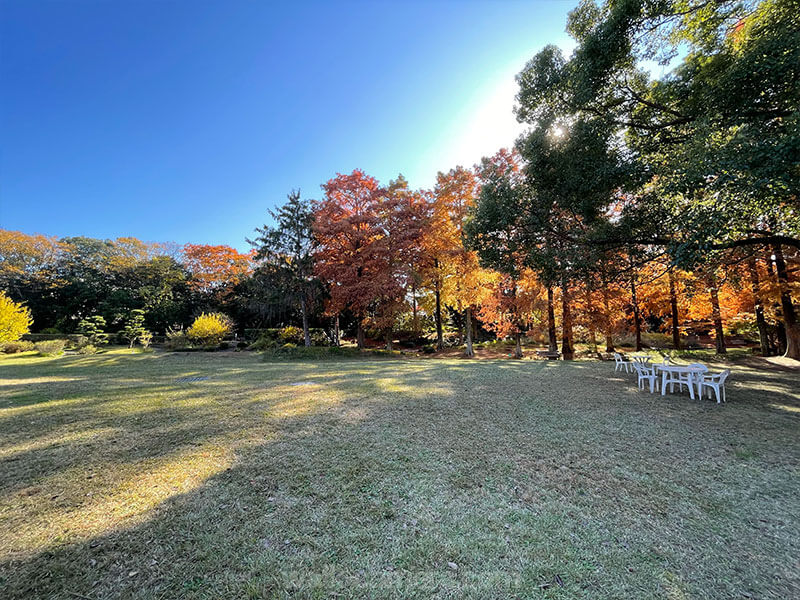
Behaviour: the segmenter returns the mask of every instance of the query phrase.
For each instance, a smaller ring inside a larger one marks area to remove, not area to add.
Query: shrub
[[[422,347],[422,352],[426,354],[431,354],[435,353],[435,349],[433,345],[426,345]]]
[[[671,334],[656,332],[647,332],[641,334],[643,345],[652,348],[666,348],[672,346],[672,339]]]
[[[2,352],[8,354],[12,354],[31,351],[35,348],[33,342],[18,340],[20,341],[8,342],[1,345],[0,346]]]
[[[315,329],[310,331],[310,340],[312,346],[330,346],[331,342],[329,338],[322,329]]]
[[[751,340],[757,342],[759,337],[756,319],[748,319],[742,316],[738,316],[729,320],[727,326],[731,335],[740,336],[748,340]]]
[[[165,344],[168,349],[173,350],[179,350],[188,348],[190,345],[188,337],[186,333],[182,327],[167,327],[165,338],[166,336]]]
[[[97,347],[91,344],[86,344],[77,350],[78,354],[85,355],[91,355],[96,354],[99,350]]]
[[[244,331],[245,340],[253,342],[258,340],[263,337],[268,336],[274,339],[278,339],[280,329],[268,328],[246,328]]]
[[[281,341],[285,343],[292,343],[297,345],[304,344],[304,334],[302,329],[294,326],[287,326],[280,330],[279,336]]]
[[[78,334],[67,338],[67,348],[77,350],[81,350],[84,346],[89,345],[89,340],[86,336]]]
[[[94,316],[82,319],[79,323],[78,328],[78,332],[88,338],[89,343],[96,346],[103,345],[108,343],[108,334],[105,333],[106,321],[102,316]]]
[[[40,333],[45,334],[54,334],[58,335],[64,333],[55,327],[49,327],[41,330]]]
[[[133,348],[134,344],[139,340],[144,333],[148,333],[144,325],[145,319],[145,311],[140,309],[134,309],[130,311],[126,324],[121,333],[123,338],[128,342],[129,348]]]
[[[239,341],[238,343],[237,341],[236,348],[238,350],[243,350],[248,348],[248,344],[247,343],[243,341]]]
[[[153,335],[150,331],[144,330],[140,335],[138,339],[144,350],[148,350],[151,344],[153,339]]]
[[[60,339],[43,341],[42,341],[35,344],[35,349],[43,356],[56,356],[62,354],[66,344],[66,340]]]
[[[350,358],[361,358],[369,354],[352,347],[345,348],[333,346],[325,347],[313,347],[297,346],[293,344],[287,344],[283,346],[270,348],[264,351],[263,355],[266,360],[273,359],[312,359],[316,360],[325,359]]]
[[[297,346],[293,344],[288,344],[268,349],[263,354],[264,360],[276,359],[280,360],[293,359],[311,359],[315,360],[334,359],[342,359],[347,358],[351,359],[397,357],[402,353],[383,350],[359,350],[354,347],[338,347],[334,346],[322,347],[313,347]]]
[[[286,343],[292,343],[300,346],[304,345],[304,339],[302,329],[293,326],[290,326],[279,329],[246,330],[246,332],[251,332],[259,331],[261,332],[257,339],[248,348],[254,350],[261,351],[281,346]],[[318,328],[310,328],[310,335],[312,346],[330,346],[331,342],[326,334],[324,329]]]
[[[204,313],[197,317],[189,329],[187,333],[189,340],[193,343],[197,343],[207,348],[217,347],[223,339],[231,332],[232,326],[228,317],[220,313]]]
[[[0,343],[11,342],[16,342],[23,335],[29,332],[32,321],[30,310],[20,303],[16,303],[7,296],[4,292],[0,291]]]
[[[249,347],[250,350],[261,351],[266,350],[277,347],[281,344],[269,334],[265,334],[260,337],[252,344]]]

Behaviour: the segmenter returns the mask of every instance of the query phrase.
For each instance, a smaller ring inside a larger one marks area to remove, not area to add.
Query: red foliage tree
[[[392,181],[380,196],[376,206],[381,234],[376,239],[377,259],[381,262],[384,283],[377,301],[376,325],[383,331],[386,338],[387,350],[392,348],[392,332],[398,316],[408,308],[407,295],[414,285],[415,269],[421,262],[423,234],[429,223],[429,206],[422,194],[409,189],[407,181],[401,176],[396,180]]]
[[[319,246],[315,258],[315,274],[328,284],[330,291],[329,312],[336,313],[349,309],[356,315],[358,329],[357,340],[360,349],[364,344],[364,321],[371,306],[380,295],[384,287],[391,283],[383,266],[382,253],[379,242],[382,236],[378,207],[382,192],[377,180],[357,169],[348,175],[340,174],[322,185],[326,197],[317,204],[313,228]]]
[[[315,257],[315,273],[330,285],[329,311],[337,313],[349,308],[356,317],[358,326],[357,341],[359,348],[364,345],[364,322],[370,314],[374,315],[373,323],[387,335],[387,346],[391,347],[391,332],[397,315],[405,309],[405,297],[412,280],[412,269],[418,258],[421,235],[427,219],[427,206],[420,194],[409,190],[407,182],[401,177],[383,189],[376,180],[358,169],[347,175],[339,174],[322,186],[326,196],[316,207],[314,229],[319,249]]]

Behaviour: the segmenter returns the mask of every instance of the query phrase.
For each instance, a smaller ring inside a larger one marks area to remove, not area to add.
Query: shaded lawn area
[[[267,362],[250,353],[132,354],[120,350],[93,356],[0,358],[0,595],[4,598],[690,598],[800,598],[800,447],[800,374],[735,366],[727,405],[638,392],[632,376],[613,372],[613,363],[590,362],[419,360],[391,359]]]

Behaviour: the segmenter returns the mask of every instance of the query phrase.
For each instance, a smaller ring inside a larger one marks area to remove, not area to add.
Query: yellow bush
[[[30,310],[21,304],[13,302],[4,292],[0,291],[0,343],[13,342],[17,341],[22,335],[28,333],[32,321]]]
[[[232,326],[228,317],[220,313],[204,313],[197,317],[187,332],[188,337],[191,342],[201,344],[207,347],[212,347],[218,345],[231,331]]]

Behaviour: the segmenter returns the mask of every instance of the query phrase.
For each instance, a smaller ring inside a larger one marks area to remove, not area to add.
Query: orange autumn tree
[[[328,310],[335,315],[349,309],[355,315],[357,326],[357,344],[360,349],[364,347],[364,323],[375,302],[387,288],[393,288],[395,284],[385,266],[385,245],[381,242],[385,234],[380,223],[380,204],[383,192],[376,179],[357,169],[350,174],[339,174],[322,186],[326,196],[316,205],[314,231],[318,246],[315,256],[315,274],[327,283],[330,291]]]
[[[585,333],[592,351],[597,351],[597,333],[605,331],[606,317],[602,302],[602,291],[593,277],[587,273],[580,285],[573,285],[572,293],[575,312],[573,319],[575,326]]]
[[[222,245],[186,244],[183,248],[183,262],[192,274],[189,283],[191,288],[221,304],[229,299],[235,286],[252,272],[253,266],[253,253],[242,254],[230,246]]]
[[[22,281],[27,282],[34,279],[50,280],[56,275],[57,262],[62,247],[55,238],[37,234],[28,234],[18,231],[0,229],[0,288],[9,289],[17,282]]]
[[[714,328],[717,353],[724,354],[726,350],[724,339],[724,331],[730,328],[732,323],[748,315],[753,315],[755,311],[754,296],[748,281],[747,265],[735,261],[728,263],[724,257],[716,257],[716,260],[707,262],[702,269],[692,274],[693,284],[690,288],[690,301],[687,311],[687,318],[696,321],[710,321]]]
[[[434,311],[437,333],[437,346],[442,347],[442,330],[441,305],[445,304],[465,317],[466,342],[465,355],[474,356],[472,344],[472,316],[479,306],[484,296],[489,293],[489,285],[493,282],[491,273],[480,266],[477,252],[464,248],[464,224],[470,211],[474,205],[479,191],[479,183],[473,171],[459,166],[446,173],[439,172],[431,203],[431,222],[423,239],[427,260],[425,272],[427,285],[434,295]]]
[[[56,292],[63,283],[59,265],[65,247],[55,238],[37,234],[26,234],[22,232],[0,229],[0,290],[4,290],[17,301],[24,301],[38,320],[43,308],[47,307],[47,311],[50,315],[53,307],[60,305],[56,298]]]
[[[640,269],[639,278],[639,302],[643,317],[651,317],[660,320],[663,324],[661,329],[670,333],[672,340],[672,346],[676,349],[680,349],[680,326],[687,317],[691,303],[691,297],[687,290],[696,283],[691,273],[674,268],[665,256],[660,258],[644,265]]]
[[[458,312],[464,314],[465,322],[465,355],[469,357],[474,356],[473,341],[473,315],[477,313],[485,300],[491,295],[496,282],[500,277],[497,272],[481,267],[476,252],[463,250],[452,257],[449,265],[449,271],[452,275],[446,279],[445,295],[448,305]]]
[[[497,274],[493,277],[490,293],[484,296],[478,314],[482,322],[500,338],[513,338],[515,342],[514,358],[522,358],[521,336],[535,328],[541,328],[546,322],[547,300],[547,291],[530,269],[522,269],[516,277]]]

